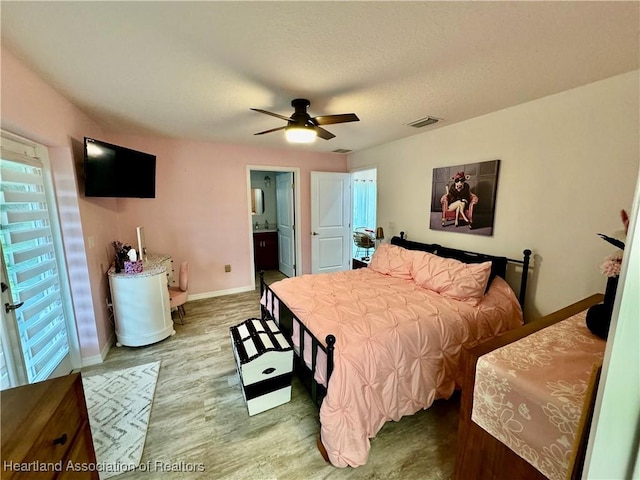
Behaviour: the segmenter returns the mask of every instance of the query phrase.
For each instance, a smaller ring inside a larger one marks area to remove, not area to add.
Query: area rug
[[[160,365],[160,361],[133,367],[82,377],[94,447],[96,454],[99,477],[103,480],[136,468],[140,463],[144,446]]]

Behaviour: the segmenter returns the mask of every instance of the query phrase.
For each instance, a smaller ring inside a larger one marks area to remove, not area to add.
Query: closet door
[[[352,238],[351,215],[351,177],[349,173],[327,172],[311,172],[311,217],[312,273],[327,273],[339,271],[351,269]]]

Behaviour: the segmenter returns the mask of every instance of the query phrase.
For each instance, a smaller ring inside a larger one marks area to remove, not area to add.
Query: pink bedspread
[[[607,343],[590,332],[585,324],[586,310],[567,319],[543,329],[480,357],[477,363],[472,416],[473,421],[502,442],[550,479],[559,480],[566,478],[587,387],[594,363],[601,363]]]
[[[371,269],[365,268],[330,274],[310,275],[282,280],[271,285],[271,289],[322,342],[329,333],[336,336],[334,368],[320,412],[321,436],[332,464],[341,467],[366,464],[370,447],[370,441],[388,420],[398,421],[401,417],[429,407],[436,399],[449,397],[462,379],[458,366],[462,345],[469,347],[522,324],[522,313],[516,297],[506,282],[499,278],[494,280],[487,294],[478,306],[445,298],[418,286],[411,280],[400,279],[377,273]]]

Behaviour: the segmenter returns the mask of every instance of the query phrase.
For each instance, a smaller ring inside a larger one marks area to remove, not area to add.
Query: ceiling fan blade
[[[329,140],[335,137],[335,135],[328,131],[318,126],[314,126],[318,137],[322,138],[326,140]]]
[[[311,119],[316,125],[325,125],[358,121],[360,120],[355,113],[350,113],[344,114],[321,116],[318,116]]]
[[[279,114],[260,109],[250,108],[250,110],[251,110],[279,118],[286,121],[291,121],[292,119]]]
[[[277,131],[282,130],[286,128],[286,126],[281,126],[283,127],[279,127],[264,131],[253,134],[255,135],[261,135]]]

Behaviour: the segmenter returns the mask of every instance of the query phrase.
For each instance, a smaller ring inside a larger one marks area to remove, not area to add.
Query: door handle
[[[54,445],[65,445],[68,439],[68,437],[66,433],[62,433],[64,434],[58,438],[54,439],[53,442]]]
[[[316,232],[312,232],[313,237],[314,236],[317,236],[319,234]]]
[[[20,303],[12,305],[8,303],[5,303],[5,312],[8,314],[10,311],[15,310],[23,306],[24,304],[24,302],[20,302]]]

